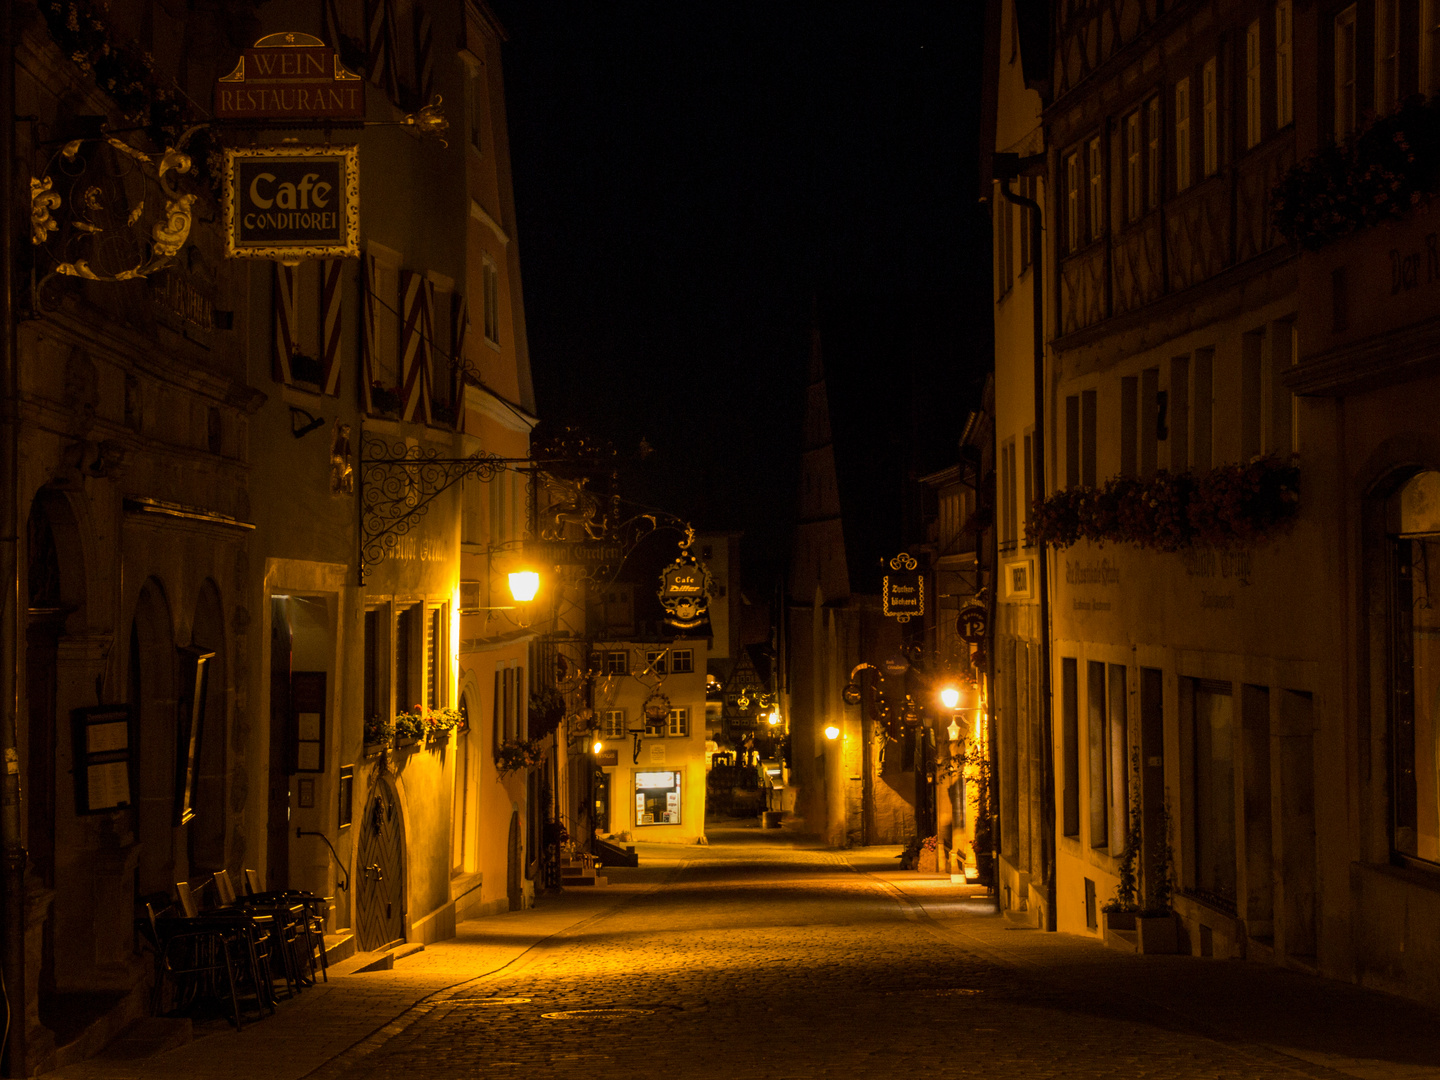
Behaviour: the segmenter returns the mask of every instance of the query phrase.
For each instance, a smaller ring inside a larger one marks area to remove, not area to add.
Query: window
[[[1162,126],[1161,118],[1160,97],[1151,97],[1146,106],[1147,148],[1146,177],[1147,185],[1146,207],[1153,210],[1158,207],[1160,202],[1161,168],[1160,154]]]
[[[1082,430],[1081,453],[1081,483],[1089,488],[1097,485],[1097,420],[1098,396],[1096,390],[1085,390],[1081,396],[1081,412]]]
[[[1262,417],[1263,413],[1262,390],[1264,339],[1264,329],[1244,333],[1241,338],[1240,391],[1240,461],[1247,462],[1262,452]]]
[[[1002,190],[1006,185],[1002,182],[997,185],[995,204],[995,264],[997,298],[1006,294],[1013,284],[1013,246],[1012,205]]]
[[[657,651],[647,651],[646,660],[648,669],[657,675],[663,675],[667,673],[668,650],[661,650]]]
[[[1132,477],[1137,473],[1138,388],[1138,379],[1133,376],[1126,376],[1121,378],[1119,445],[1120,472],[1121,476]]]
[[[1090,140],[1088,147],[1087,189],[1088,193],[1087,212],[1090,239],[1095,240],[1101,236],[1104,222],[1104,201],[1102,144],[1099,136]]]
[[[396,618],[394,659],[395,669],[395,691],[394,708],[396,712],[406,712],[416,704],[414,678],[419,673],[415,648],[420,628],[416,625],[421,609],[419,604],[400,610]]]
[[[1191,124],[1190,83],[1188,77],[1177,81],[1175,88],[1175,141],[1176,187],[1177,191],[1182,191],[1188,188],[1192,181],[1191,158]]]
[[[692,649],[676,649],[671,653],[671,671],[675,674],[690,673],[694,672],[694,654]]]
[[[602,737],[606,739],[621,739],[627,734],[627,728],[624,709],[608,709],[601,712],[601,725]]]
[[[1408,857],[1440,863],[1440,748],[1440,606],[1440,541],[1432,539],[1396,539],[1396,612],[1397,616],[1395,690],[1392,696],[1392,723],[1391,727],[1393,834],[1394,849]],[[1435,473],[1421,473],[1394,497],[1401,505],[1401,529],[1405,528],[1405,490],[1422,484],[1434,490]]]
[[[667,733],[668,715],[652,715],[648,713],[645,716],[645,729],[644,734],[647,736],[662,737]]]
[[[1126,843],[1130,810],[1130,790],[1129,785],[1130,763],[1127,686],[1127,668],[1120,664],[1110,664],[1108,668],[1108,702],[1109,820],[1110,832],[1108,845],[1113,853],[1121,853]]]
[[[427,628],[426,657],[427,668],[426,703],[429,709],[436,710],[447,705],[447,697],[445,693],[446,671],[447,666],[444,661],[446,651],[442,627],[442,610],[438,607],[430,609]]]
[[[681,824],[681,773],[672,771],[635,773],[635,825]]]
[[[1261,29],[1259,20],[1254,20],[1247,29],[1245,38],[1246,90],[1246,149],[1256,146],[1261,139]]]
[[[1092,847],[1101,848],[1109,846],[1109,786],[1108,779],[1110,762],[1109,743],[1110,731],[1107,717],[1106,668],[1104,663],[1091,661],[1087,663],[1087,736],[1089,791],[1089,842]]]
[[[1014,546],[1016,539],[1016,448],[1015,441],[1012,437],[1001,445],[1001,475],[999,479],[1001,487],[1000,493],[1001,507],[1000,536],[1001,546],[1008,549]]]
[[[1065,158],[1066,192],[1065,223],[1066,248],[1070,253],[1078,250],[1083,241],[1080,193],[1081,187],[1079,153],[1072,153]]]
[[[1203,176],[1209,177],[1219,170],[1219,125],[1217,59],[1213,57],[1202,67],[1202,160]]]
[[[497,267],[489,257],[485,256],[482,262],[483,331],[486,341],[496,346],[499,342],[499,318],[498,273]]]
[[[1080,395],[1071,395],[1066,398],[1065,425],[1066,451],[1066,486],[1070,488],[1078,487],[1080,483],[1081,462],[1080,453],[1081,440],[1080,419]]]
[[[1144,212],[1145,196],[1143,181],[1144,149],[1142,143],[1141,112],[1137,110],[1127,115],[1123,120],[1124,146],[1126,163],[1125,184],[1126,221],[1136,221]]]
[[[604,673],[608,676],[622,676],[628,674],[628,653],[624,651],[609,651],[604,654]]]
[[[1033,427],[1023,437],[1023,499],[1021,509],[1021,537],[1026,547],[1032,545],[1029,528],[1031,511],[1035,500],[1033,458]]]
[[[688,737],[690,733],[690,722],[689,715],[690,711],[688,707],[677,707],[669,710],[668,719],[667,735],[671,737]]]
[[[1189,466],[1189,443],[1190,359],[1188,355],[1171,358],[1169,371],[1168,410],[1168,424],[1169,470],[1174,471],[1183,471]]]
[[[1231,683],[1186,678],[1181,685],[1190,706],[1191,795],[1190,806],[1194,840],[1192,883],[1196,893],[1232,909],[1236,899],[1237,870],[1236,861],[1235,749],[1236,737]]]
[[[1293,12],[1291,0],[1282,0],[1275,8],[1276,110],[1276,129],[1285,127],[1293,122],[1293,46],[1292,42]]]
[[[1213,463],[1213,348],[1196,350],[1192,360],[1191,431],[1193,450],[1191,457],[1191,467],[1197,471],[1209,470]]]
[[[1078,674],[1077,659],[1062,657],[1062,810],[1063,836],[1078,837],[1080,830],[1078,701]]]
[[[1266,382],[1268,428],[1264,450],[1283,460],[1297,449],[1294,439],[1296,396],[1283,384],[1283,374],[1292,365],[1295,352],[1296,321],[1291,317],[1272,324]]]
[[[1161,437],[1162,409],[1165,399],[1159,388],[1159,367],[1151,367],[1143,370],[1140,377],[1139,436],[1139,472],[1142,477],[1154,476],[1158,466],[1158,442]]]
[[[1440,90],[1440,0],[1421,0],[1420,49],[1420,73],[1419,88],[1421,93],[1432,96]]]
[[[1356,6],[1351,4],[1336,15],[1333,22],[1334,133],[1337,141],[1343,141],[1354,132],[1356,123]]]
[[[1399,102],[1399,0],[1375,0],[1375,110],[1378,115],[1392,111]]]
[[[466,80],[466,112],[469,130],[468,134],[470,145],[478,151],[483,150],[482,132],[484,124],[484,70],[479,64],[467,67]]]
[[[528,723],[528,702],[526,696],[525,669],[513,662],[498,665],[495,674],[495,687],[494,712],[496,741],[512,741],[526,738]]]

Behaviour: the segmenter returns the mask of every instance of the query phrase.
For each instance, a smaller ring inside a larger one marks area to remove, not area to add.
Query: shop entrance
[[[357,946],[362,951],[376,950],[405,939],[405,908],[403,823],[397,795],[389,778],[381,776],[377,780],[358,826],[360,831],[355,878],[357,882]]]

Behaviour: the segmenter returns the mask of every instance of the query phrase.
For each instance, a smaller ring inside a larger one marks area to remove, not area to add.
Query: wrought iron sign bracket
[[[436,452],[404,441],[366,435],[362,440],[358,474],[360,526],[358,572],[358,584],[365,585],[367,569],[398,550],[401,538],[410,532],[441,494],[469,475],[488,482],[504,470],[524,470],[538,464],[533,458],[505,458],[483,453],[461,458],[443,457]]]

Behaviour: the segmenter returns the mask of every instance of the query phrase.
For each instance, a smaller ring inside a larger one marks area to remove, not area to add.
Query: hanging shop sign
[[[895,618],[902,623],[908,622],[912,617],[924,616],[924,582],[916,560],[907,553],[903,552],[888,561],[889,568],[882,581],[882,600],[883,614]]]
[[[293,146],[225,149],[224,190],[224,224],[227,257],[269,259],[293,264],[302,260],[358,257],[359,178],[357,146]]]
[[[983,643],[986,637],[988,626],[988,614],[984,603],[978,600],[970,600],[961,607],[956,620],[956,631],[958,636],[969,644],[976,645]]]
[[[711,577],[709,571],[696,560],[686,543],[675,561],[661,571],[657,596],[666,613],[665,621],[674,628],[685,630],[695,629],[703,624],[707,610]]]
[[[365,81],[345,68],[334,50],[312,35],[294,32],[272,34],[260,39],[253,47],[244,50],[233,72],[217,79],[214,94],[214,115],[220,119],[256,119],[302,121],[363,121],[365,117]]]

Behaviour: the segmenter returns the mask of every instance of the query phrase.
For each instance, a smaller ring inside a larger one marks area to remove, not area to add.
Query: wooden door
[[[375,950],[405,939],[405,911],[403,825],[397,796],[390,781],[382,776],[373,790],[358,825],[360,831],[356,873],[357,887],[357,944],[361,951]]]

